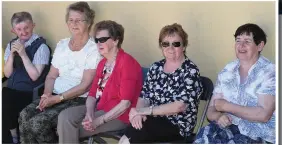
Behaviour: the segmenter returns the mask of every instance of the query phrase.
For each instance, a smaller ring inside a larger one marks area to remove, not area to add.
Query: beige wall
[[[123,44],[123,48],[137,59],[142,66],[148,66],[152,63],[161,59],[162,55],[157,43],[160,29],[167,24],[171,24],[176,22],[181,24],[189,35],[188,40],[190,44],[187,49],[187,56],[194,61],[198,66],[202,75],[210,77],[215,82],[217,73],[229,62],[235,59],[234,50],[234,40],[233,35],[237,27],[247,22],[256,23],[264,29],[268,36],[268,41],[262,54],[275,63],[275,2],[89,2],[90,6],[96,11],[96,17],[95,22],[102,20],[109,19],[114,20],[123,25],[125,29],[125,39]],[[38,33],[46,38],[50,46],[54,49],[58,41],[63,38],[70,36],[65,23],[65,9],[71,2],[2,2],[2,24],[2,47],[5,47],[9,40],[15,36],[10,33],[10,19],[13,13],[19,11],[28,11],[32,13],[36,26],[35,32]]]

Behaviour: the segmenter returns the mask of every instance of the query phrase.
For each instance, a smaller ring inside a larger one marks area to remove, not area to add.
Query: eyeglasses
[[[69,19],[68,18],[67,23],[71,24],[69,23],[74,24],[82,24],[80,23],[84,22],[88,20],[82,20],[76,19],[78,20]]]
[[[172,45],[174,47],[180,47],[181,46],[181,42],[171,42],[173,43],[165,42],[161,42],[161,46],[165,48],[166,48]]]
[[[104,43],[109,39],[112,37],[102,37],[100,38],[94,38],[95,42],[96,43],[101,42],[99,43]]]

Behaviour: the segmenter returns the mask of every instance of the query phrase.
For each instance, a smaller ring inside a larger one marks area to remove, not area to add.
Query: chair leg
[[[90,138],[89,136],[88,143],[89,144],[93,144],[94,143],[93,139],[94,141],[93,136],[91,136]]]
[[[107,142],[105,140],[98,136],[94,135],[94,136],[89,137],[88,144],[98,143],[99,144],[107,144]]]

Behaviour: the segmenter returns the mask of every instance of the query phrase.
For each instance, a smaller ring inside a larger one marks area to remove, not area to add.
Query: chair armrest
[[[7,87],[8,82],[8,78],[4,76],[3,78],[2,76],[2,88],[5,87]]]
[[[44,87],[44,83],[41,84],[33,89],[33,101],[37,99],[39,99],[40,95],[39,97],[39,90],[43,88]]]
[[[208,108],[210,101],[210,100],[209,98],[206,102],[203,114],[202,114],[199,127],[197,128],[197,132],[196,133],[198,134],[203,125],[204,121],[207,116],[206,116]]]
[[[2,76],[2,83],[4,83],[8,78],[4,76],[3,78]]]

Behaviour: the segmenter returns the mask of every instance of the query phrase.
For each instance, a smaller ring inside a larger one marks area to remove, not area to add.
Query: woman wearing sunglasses
[[[94,21],[94,11],[89,6],[87,2],[78,2],[70,5],[67,10],[66,21],[68,27],[71,34],[71,38],[67,38],[62,40],[58,43],[53,56],[51,68],[45,81],[45,86],[44,93],[41,97],[41,99],[36,100],[25,108],[20,114],[19,120],[20,128],[19,126],[21,143],[27,144],[44,143],[57,143],[57,136],[55,130],[57,123],[59,113],[66,108],[85,104],[87,94],[92,82],[98,62],[102,59],[98,51],[97,46],[94,41],[89,35],[89,31]]]
[[[79,138],[87,137],[98,133],[111,131],[122,130],[129,124],[129,117],[128,115],[131,108],[136,106],[137,100],[141,90],[143,81],[142,76],[142,70],[140,64],[131,56],[124,51],[121,47],[124,36],[124,28],[119,24],[113,21],[101,21],[95,25],[94,34],[95,40],[98,46],[99,52],[104,57],[98,65],[96,73],[85,105],[71,108],[64,110],[59,116],[58,125],[59,143],[79,143]]]
[[[174,24],[163,27],[159,36],[159,45],[165,58],[159,62],[155,62],[151,67],[147,75],[147,79],[144,84],[136,108],[132,108],[129,114],[129,118],[131,126],[127,128],[124,136],[120,139],[119,143],[153,143],[168,142],[178,140],[184,140],[190,136],[196,124],[197,116],[197,112],[199,101],[199,97],[203,90],[200,78],[200,74],[196,65],[186,57],[185,52],[188,42],[186,33],[179,24]]]

